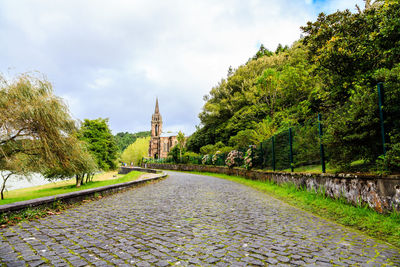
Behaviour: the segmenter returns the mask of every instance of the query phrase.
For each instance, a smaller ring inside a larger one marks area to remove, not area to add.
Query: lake
[[[9,178],[6,184],[6,190],[10,191],[11,190],[36,186],[41,185],[47,184],[59,180],[52,180],[51,182],[46,179],[40,174],[35,173],[31,175],[29,180],[24,177],[19,176],[15,175]],[[0,182],[2,183],[3,181],[1,177],[0,178]]]

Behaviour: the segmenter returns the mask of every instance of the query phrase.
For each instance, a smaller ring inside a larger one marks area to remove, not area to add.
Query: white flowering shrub
[[[210,155],[206,154],[208,155],[204,155],[202,159],[202,164],[205,165],[206,165],[209,160]]]
[[[225,161],[226,165],[230,168],[232,168],[237,165],[238,165],[238,161],[242,160],[243,158],[243,153],[239,151],[235,150],[234,150],[230,152],[229,153]]]

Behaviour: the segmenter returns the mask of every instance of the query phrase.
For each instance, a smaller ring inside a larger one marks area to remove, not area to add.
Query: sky
[[[356,3],[363,7],[363,0],[157,0],[17,0],[1,0],[0,5],[0,74],[11,79],[21,73],[38,71],[52,83],[56,95],[64,99],[73,117],[77,120],[103,118],[109,118],[109,125],[113,133],[146,131],[150,130],[151,116],[154,112],[156,97],[158,97],[164,132],[181,130],[187,135],[192,134],[199,123],[198,115],[204,104],[203,97],[226,76],[230,66],[236,68],[244,63],[257,52],[261,44],[274,52],[279,43],[289,46],[301,36],[300,26],[315,20],[320,12],[330,13],[347,8],[354,11]]]

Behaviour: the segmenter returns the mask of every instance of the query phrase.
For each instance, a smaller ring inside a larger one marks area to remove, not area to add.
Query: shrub
[[[200,157],[197,153],[189,151],[187,152],[185,152],[182,158],[182,163],[186,164],[191,163],[196,164],[200,163],[198,161],[199,156]]]
[[[244,159],[244,167],[248,170],[250,170],[253,166],[253,159],[255,158],[255,154],[253,150],[256,147],[253,145],[246,151]]]
[[[230,151],[225,161],[226,165],[230,168],[232,168],[236,166],[239,166],[239,162],[243,159],[243,153],[237,150]]]
[[[215,152],[215,153],[212,158],[212,164],[215,165],[216,165],[218,159],[221,153],[222,152],[219,151]]]
[[[210,155],[206,154],[207,155],[204,155],[202,159],[202,163],[203,165],[207,165],[208,162],[210,158]]]
[[[392,145],[390,150],[386,153],[386,157],[382,155],[378,157],[376,161],[378,169],[379,172],[383,172],[384,173],[388,172],[391,173],[395,172],[396,173],[400,172],[400,143],[397,143]]]

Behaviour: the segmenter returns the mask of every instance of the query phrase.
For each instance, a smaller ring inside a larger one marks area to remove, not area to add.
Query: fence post
[[[318,126],[319,130],[320,146],[320,153],[322,169],[322,173],[324,173],[326,172],[325,161],[324,147],[322,138],[323,134],[321,120],[322,120],[321,115],[322,114],[318,113]]]
[[[293,129],[289,128],[289,137],[290,153],[290,164],[291,172],[294,172],[293,160],[293,156],[292,141],[292,130]]]
[[[255,158],[254,154],[253,145],[250,145],[251,155],[252,155],[251,160],[251,166],[254,167],[254,156]]]
[[[272,136],[272,159],[273,171],[277,170],[276,169],[275,156],[275,136]]]
[[[383,111],[382,106],[384,105],[383,100],[383,96],[384,92],[383,83],[379,82],[377,86],[378,90],[379,104],[380,122],[381,126],[381,132],[382,140],[383,152],[384,156],[386,155],[385,140],[384,121],[383,115]]]

